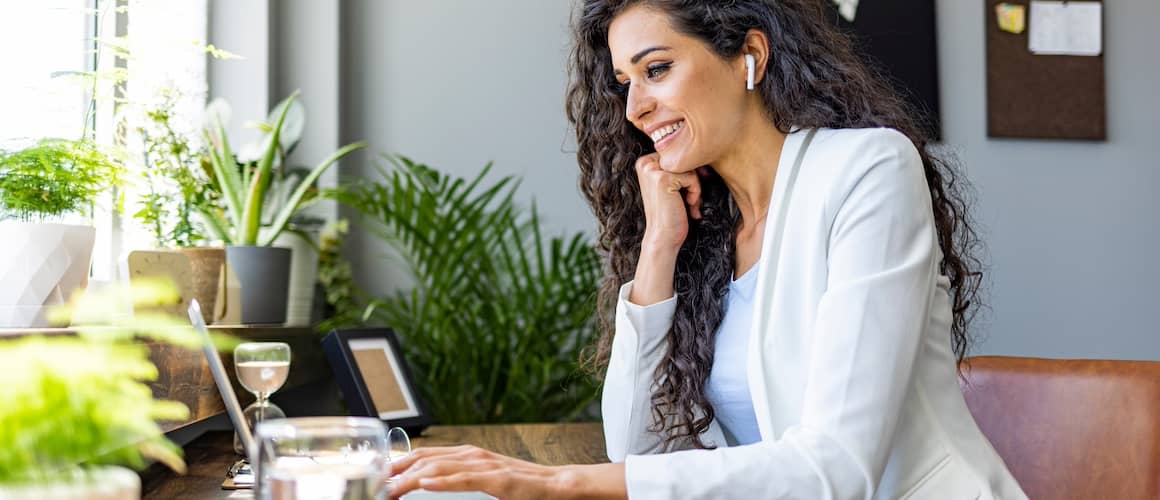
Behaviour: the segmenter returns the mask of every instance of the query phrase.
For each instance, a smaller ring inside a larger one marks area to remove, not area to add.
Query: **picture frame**
[[[334,329],[323,338],[322,345],[334,373],[336,381],[351,415],[378,417],[390,426],[402,427],[411,437],[418,436],[424,428],[434,423],[434,419],[414,384],[410,369],[405,361],[402,350],[395,334],[390,328]]]

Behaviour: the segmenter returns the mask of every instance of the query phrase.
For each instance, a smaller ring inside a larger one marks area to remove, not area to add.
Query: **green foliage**
[[[349,222],[345,218],[328,225],[320,235],[318,281],[322,286],[325,296],[326,312],[317,329],[322,332],[328,332],[337,328],[352,327],[361,325],[363,307],[359,304],[365,304],[366,300],[363,293],[355,284],[350,263],[342,254],[343,240],[349,231]]]
[[[139,220],[152,232],[157,247],[193,247],[206,238],[194,220],[198,208],[210,205],[216,197],[208,173],[201,162],[202,152],[194,147],[186,137],[174,129],[173,123],[175,108],[178,97],[173,91],[164,91],[158,105],[145,111],[146,123],[137,130],[144,143],[143,159],[145,166],[143,177],[146,190],[141,199],[141,207],[133,216]]]
[[[38,218],[49,219],[82,212],[89,209],[99,194],[111,189],[120,182],[123,172],[122,167],[102,148],[88,140],[43,139],[31,147],[12,152],[0,152],[0,211],[5,216],[27,221]]]
[[[209,158],[213,174],[214,186],[222,194],[219,206],[200,208],[214,234],[230,245],[270,245],[286,227],[292,217],[315,197],[314,183],[331,165],[351,152],[365,147],[365,143],[353,143],[342,147],[325,159],[290,186],[290,193],[278,207],[266,207],[269,192],[275,176],[275,163],[282,164],[281,136],[287,117],[298,94],[294,92],[279,108],[281,113],[272,128],[261,157],[253,167],[239,163],[232,150],[223,125],[220,121],[205,132],[206,142],[210,145]],[[270,223],[263,228],[263,209],[279,209]]]
[[[0,343],[0,385],[5,388],[0,394],[0,484],[39,483],[67,480],[76,476],[78,464],[113,464],[144,468],[144,457],[160,459],[181,469],[180,448],[165,439],[154,419],[186,419],[189,411],[179,403],[153,400],[150,389],[142,382],[157,378],[157,370],[150,362],[143,346],[120,343],[95,343],[80,338],[30,338]]]
[[[566,420],[579,417],[597,395],[596,384],[579,369],[580,353],[596,338],[595,309],[601,266],[597,253],[581,232],[569,238],[543,238],[536,209],[522,210],[512,201],[518,184],[509,176],[491,185],[483,185],[491,164],[471,181],[452,177],[402,157],[390,159],[396,168],[382,172],[382,182],[351,185],[335,193],[339,200],[357,209],[373,224],[371,229],[401,252],[415,276],[414,288],[374,302],[367,312],[373,321],[389,325],[399,333],[408,360],[415,369],[420,391],[441,423],[454,424]]]
[[[146,345],[133,342],[136,335],[188,347],[201,345],[185,321],[159,313],[141,314],[129,318],[110,314],[124,298],[115,293],[93,293],[77,294],[74,302],[53,311],[54,318],[71,318],[74,324],[83,324],[76,337],[30,337],[0,342],[0,408],[0,484],[39,484],[83,478],[87,467],[99,465],[120,465],[143,469],[147,459],[156,460],[180,472],[184,470],[179,447],[167,440],[155,421],[188,419],[188,409],[178,402],[154,400],[146,381],[156,380],[158,372],[149,359]],[[179,299],[176,288],[168,282],[143,282],[129,292],[136,308],[166,304]],[[218,348],[231,348],[237,341],[220,338],[214,341]]]

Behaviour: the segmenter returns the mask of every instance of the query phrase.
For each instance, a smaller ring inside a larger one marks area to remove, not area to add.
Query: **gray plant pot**
[[[290,268],[292,252],[287,248],[247,246],[227,246],[226,251],[226,261],[238,278],[241,288],[241,323],[246,324],[280,325],[286,321]]]

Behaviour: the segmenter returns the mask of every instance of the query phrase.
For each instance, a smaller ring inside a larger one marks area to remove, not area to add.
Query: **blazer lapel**
[[[747,376],[756,419],[763,440],[775,439],[770,403],[769,384],[766,383],[772,361],[764,350],[764,338],[770,332],[774,331],[771,324],[773,320],[771,313],[774,287],[777,278],[778,262],[785,224],[785,218],[792,196],[794,185],[806,150],[817,129],[797,130],[787,135],[780,157],[764,232],[755,298],[754,316],[749,341]]]

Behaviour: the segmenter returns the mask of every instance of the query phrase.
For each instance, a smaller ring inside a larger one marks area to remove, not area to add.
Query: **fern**
[[[120,181],[124,170],[107,152],[91,141],[83,140],[43,139],[33,146],[14,152],[0,152],[0,212],[6,217],[26,221],[58,218],[71,214],[82,214],[90,210],[98,195],[111,189]]]

